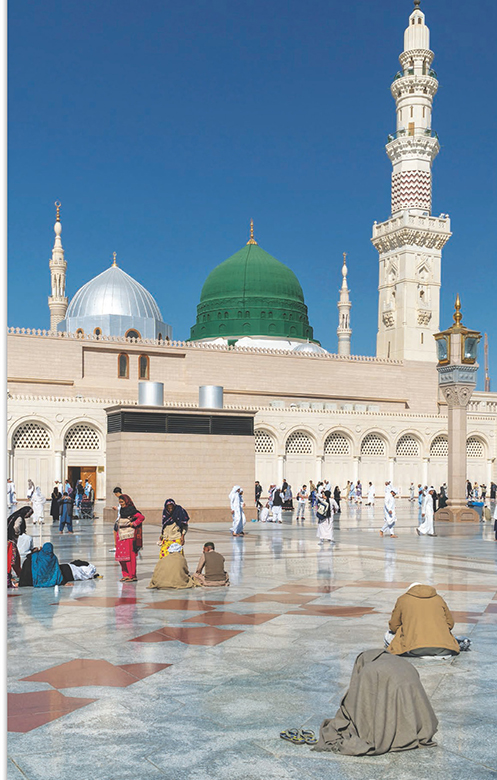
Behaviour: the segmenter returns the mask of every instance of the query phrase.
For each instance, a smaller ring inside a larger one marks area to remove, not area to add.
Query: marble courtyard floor
[[[399,510],[398,539],[380,539],[382,508],[347,508],[335,526],[336,547],[317,548],[316,528],[308,516],[302,526],[287,512],[282,526],[247,522],[247,536],[233,540],[223,524],[193,525],[187,537],[185,556],[194,571],[204,541],[211,540],[226,558],[231,580],[230,588],[159,592],[145,590],[158,556],[158,528],[144,525],[144,543],[136,584],[119,584],[120,569],[111,552],[113,528],[99,520],[77,524],[75,536],[59,537],[55,526],[45,524],[44,541],[52,540],[61,563],[80,557],[95,563],[103,579],[62,588],[10,590],[8,601],[8,780],[211,780],[400,780],[497,778],[497,584],[496,549],[490,522],[456,527],[438,524],[436,538],[417,538],[417,508],[402,500]],[[439,720],[436,747],[374,757],[356,758],[312,752],[309,747],[292,745],[278,738],[282,728],[306,726],[317,732],[324,717],[333,717],[348,685],[355,656],[364,649],[380,647],[394,601],[414,580],[436,585],[456,618],[455,634],[470,636],[473,648],[451,661],[413,660]]]

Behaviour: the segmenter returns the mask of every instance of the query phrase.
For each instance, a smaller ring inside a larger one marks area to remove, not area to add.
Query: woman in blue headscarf
[[[22,568],[19,586],[49,587],[63,584],[63,577],[59,565],[57,557],[53,551],[53,545],[47,542],[43,545],[42,549],[27,556]]]

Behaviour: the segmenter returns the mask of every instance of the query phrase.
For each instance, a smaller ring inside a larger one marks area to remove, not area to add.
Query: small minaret
[[[337,305],[339,312],[339,324],[337,329],[338,341],[338,355],[351,355],[351,335],[352,331],[350,327],[350,314],[351,304],[349,296],[349,289],[347,283],[347,275],[348,271],[346,263],[346,253],[343,253],[342,278],[343,277],[340,293],[339,301]]]
[[[56,221],[54,226],[55,240],[51,258],[49,264],[51,276],[51,296],[49,296],[48,301],[50,312],[50,330],[56,330],[58,323],[62,321],[65,317],[68,304],[68,300],[65,296],[65,286],[66,270],[67,264],[64,258],[64,252],[60,237],[62,229],[60,218],[60,202],[56,201]]]

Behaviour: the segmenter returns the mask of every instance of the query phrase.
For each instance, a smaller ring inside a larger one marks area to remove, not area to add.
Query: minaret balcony
[[[433,138],[438,140],[438,133],[430,128],[412,128],[408,129],[402,128],[392,134],[389,134],[387,138],[387,144],[399,138],[418,137]]]
[[[393,81],[395,81],[399,79],[407,76],[411,76],[415,75],[415,71],[414,67],[405,69],[404,71],[398,71],[395,75]],[[436,71],[431,68],[423,68],[421,75],[430,77],[438,80],[438,76]]]

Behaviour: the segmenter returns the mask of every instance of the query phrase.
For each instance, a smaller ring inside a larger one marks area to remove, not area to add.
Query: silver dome
[[[323,354],[327,354],[327,350],[315,343],[307,342],[306,343],[302,343],[293,348],[291,352],[300,353],[308,353]]]
[[[162,320],[162,314],[153,296],[138,282],[117,266],[112,266],[91,280],[78,290],[70,302],[66,315],[67,318],[76,318],[106,315],[117,315]]]

